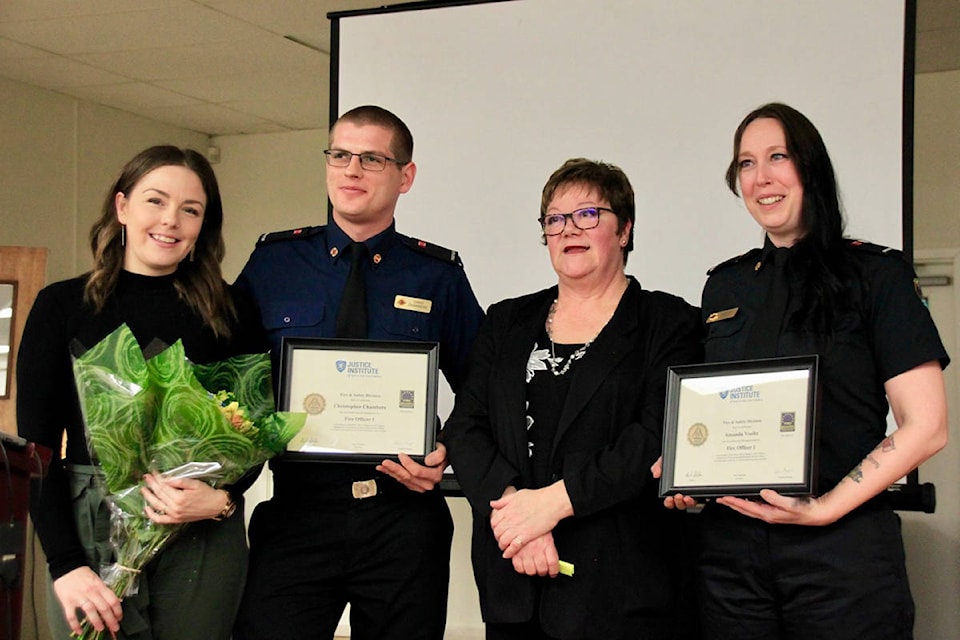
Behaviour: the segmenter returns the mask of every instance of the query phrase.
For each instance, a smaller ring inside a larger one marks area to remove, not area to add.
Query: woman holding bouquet
[[[89,233],[95,266],[88,274],[50,285],[40,292],[30,313],[22,338],[18,363],[18,423],[22,436],[59,452],[66,435],[65,459],[56,456],[42,485],[35,488],[30,511],[47,558],[55,598],[49,598],[50,623],[58,640],[80,631],[84,618],[95,629],[125,639],[228,639],[242,589],[246,567],[246,543],[242,517],[231,517],[252,477],[224,491],[194,479],[166,480],[148,473],[143,491],[146,517],[159,524],[193,523],[145,567],[139,578],[139,592],[120,600],[97,572],[112,560],[109,538],[109,508],[89,454],[71,363],[76,344],[89,349],[125,323],[146,352],[181,341],[192,363],[214,362],[234,355],[267,350],[257,316],[247,300],[235,297],[221,277],[220,263],[224,254],[221,195],[212,168],[200,153],[167,145],[147,148],[127,163],[106,197],[101,216]]]

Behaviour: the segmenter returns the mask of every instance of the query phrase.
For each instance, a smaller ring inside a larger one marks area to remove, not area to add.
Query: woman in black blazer
[[[697,362],[701,357],[698,311],[676,296],[645,290],[623,271],[632,244],[635,213],[633,189],[621,169],[608,164],[573,158],[552,174],[543,191],[540,221],[558,283],[549,289],[493,305],[476,339],[468,378],[443,433],[458,480],[474,511],[472,559],[488,638],[696,638],[696,624],[687,577],[694,551],[681,552],[691,517],[662,509],[650,469],[660,453],[667,366]],[[560,561],[573,564],[573,575],[560,575]]]

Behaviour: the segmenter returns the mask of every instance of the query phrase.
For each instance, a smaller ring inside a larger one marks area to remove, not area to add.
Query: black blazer
[[[702,353],[698,310],[676,296],[644,290],[632,277],[613,317],[569,373],[572,377],[551,452],[550,467],[553,480],[563,479],[576,515],[561,521],[552,533],[561,559],[575,564],[575,576],[550,579],[516,574],[510,561],[504,560],[489,525],[490,501],[499,498],[507,486],[534,488],[525,427],[526,365],[534,344],[542,332],[549,307],[557,295],[557,287],[492,305],[476,338],[466,383],[459,393],[443,435],[456,476],[474,511],[472,559],[485,622],[521,622],[532,618],[538,597],[541,626],[554,637],[644,637],[644,625],[658,638],[678,637],[679,621],[695,616],[694,604],[677,605],[689,575],[677,569],[676,556],[694,557],[694,550],[682,546],[691,517],[664,509],[649,469],[660,454],[667,366],[700,361]]]

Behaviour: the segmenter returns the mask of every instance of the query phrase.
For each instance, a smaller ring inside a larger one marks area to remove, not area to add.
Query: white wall
[[[220,161],[215,167],[224,203],[224,233],[227,251],[223,266],[225,279],[232,282],[239,273],[254,247],[258,236],[267,232],[325,223],[327,208],[323,150],[326,146],[328,132],[321,130],[299,132],[217,137],[213,142],[220,150]]]
[[[952,287],[925,287],[924,292],[930,299],[930,307],[945,343],[954,361],[945,373],[949,400],[950,440],[945,449],[920,468],[920,480],[937,485],[938,510],[932,515],[913,513],[903,514],[903,529],[911,586],[917,606],[916,640],[938,640],[942,638],[960,638],[960,609],[957,605],[960,592],[960,481],[960,375],[956,372],[960,363],[960,335],[960,180],[960,71],[917,75],[915,89],[915,258],[926,265],[917,268],[920,275],[946,274],[952,277]],[[937,265],[948,260],[952,260],[952,267]]]
[[[915,249],[960,247],[960,70],[917,75],[915,86],[915,166],[914,177]]]
[[[99,215],[104,196],[123,164],[139,151],[151,145],[165,143],[205,150],[207,136],[162,124],[123,112],[0,78],[0,174],[4,183],[0,193],[0,245],[44,246],[49,249],[47,273],[49,281],[61,280],[87,270],[91,264],[87,235],[90,227]]]

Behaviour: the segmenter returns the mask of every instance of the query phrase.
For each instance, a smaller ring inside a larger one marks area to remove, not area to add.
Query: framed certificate
[[[672,367],[668,373],[663,445],[663,470],[660,487],[661,497],[679,493],[698,498],[728,496],[750,497],[758,495],[761,489],[768,488],[787,495],[813,495],[816,490],[816,432],[818,399],[817,376],[818,357],[807,356]]]
[[[398,453],[403,452],[422,463],[424,456],[435,448],[437,419],[438,344],[430,342],[402,342],[284,337],[281,346],[279,386],[279,410],[304,411],[308,414],[305,426],[288,445],[285,458],[365,463],[378,463],[385,459],[398,459]]]

